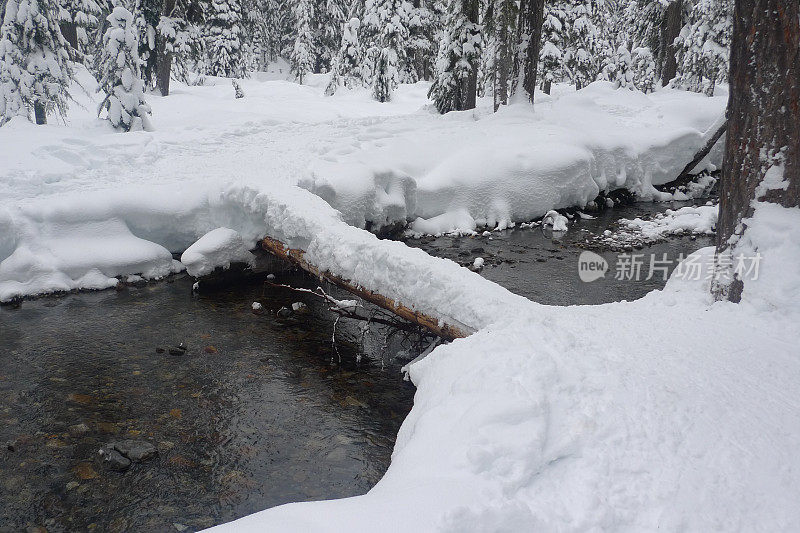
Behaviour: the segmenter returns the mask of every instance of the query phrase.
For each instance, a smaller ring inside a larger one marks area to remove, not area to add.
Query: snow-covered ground
[[[114,276],[138,274],[156,278],[181,267],[170,260],[167,252],[182,252],[199,237],[221,225],[244,232],[252,245],[265,232],[262,226],[242,228],[243,220],[226,220],[237,208],[232,203],[222,225],[209,205],[236,184],[261,192],[299,184],[337,208],[350,225],[375,227],[415,219],[414,228],[429,233],[454,230],[472,231],[477,224],[501,227],[541,216],[551,209],[589,203],[601,191],[625,186],[646,198],[663,195],[650,186],[673,178],[703,141],[703,134],[724,111],[725,94],[711,98],[683,91],[663,90],[650,95],[613,88],[599,81],[578,93],[559,86],[554,97],[541,94],[534,112],[526,105],[511,106],[493,115],[485,101],[477,111],[437,115],[426,102],[426,83],[401,86],[391,103],[374,102],[366,91],[340,91],[333,97],[323,97],[326,76],[311,76],[309,86],[283,81],[284,72],[264,73],[241,83],[247,97],[237,100],[229,80],[212,78],[199,88],[175,83],[170,97],[148,95],[156,131],[118,134],[96,116],[95,82],[85,70],[80,70],[67,125],[39,127],[17,118],[0,131],[0,300],[47,291],[112,286]],[[100,248],[98,233],[106,243],[120,243]]]
[[[220,527],[214,531],[626,531],[788,531],[800,528],[800,400],[794,392],[800,376],[800,269],[800,210],[761,205],[750,223],[750,234],[762,257],[757,280],[747,280],[742,304],[712,301],[707,280],[713,249],[702,249],[688,259],[705,267],[696,278],[671,279],[666,288],[637,301],[594,306],[548,307],[521,300],[462,268],[459,272],[446,262],[384,246],[418,282],[405,295],[426,303],[444,293],[448,298],[435,303],[480,330],[471,336],[441,347],[410,367],[410,375],[417,388],[413,409],[400,430],[390,468],[382,480],[366,495],[348,499],[279,506]],[[368,283],[392,288],[394,270],[377,263]],[[331,268],[353,260],[320,250]],[[421,268],[432,275],[416,278]]]
[[[452,225],[502,224],[532,218],[555,207],[588,202],[601,190],[624,185],[646,196],[655,194],[651,185],[675,176],[724,108],[725,99],[667,90],[646,96],[596,83],[582,91],[541,98],[535,112],[521,105],[493,115],[484,110],[439,116],[424,108],[426,85],[403,86],[391,104],[371,102],[367,94],[342,92],[329,99],[322,96],[324,78],[313,78],[311,87],[262,78],[243,82],[246,98],[237,100],[225,79],[210,87],[177,86],[169,98],[150,96],[156,131],[115,135],[86,110],[72,109],[69,126],[37,127],[16,119],[0,131],[0,299],[50,290],[110,286],[118,275],[141,274],[157,277],[183,267],[171,257],[217,227],[238,232],[247,247],[266,234],[306,251],[316,265],[475,334],[437,349],[409,369],[417,389],[415,404],[399,434],[390,470],[367,495],[341,500],[280,506],[219,528],[223,531],[365,531],[692,530],[788,530],[800,528],[800,401],[793,392],[800,377],[800,270],[800,211],[760,205],[749,228],[763,258],[759,280],[746,282],[742,304],[711,303],[706,280],[671,280],[666,289],[635,302],[561,308],[536,305],[451,262],[373,235],[358,226],[422,217],[417,226],[438,217]],[[218,239],[218,231],[201,247],[205,259],[239,238]]]

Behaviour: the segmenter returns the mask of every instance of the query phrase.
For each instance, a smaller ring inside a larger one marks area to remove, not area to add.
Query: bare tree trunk
[[[549,95],[551,92],[552,81],[548,80],[544,82],[543,87],[543,91],[544,93]]]
[[[730,91],[728,106],[729,123],[720,192],[720,210],[717,228],[717,252],[735,252],[737,239],[733,238],[747,230],[742,220],[752,214],[756,191],[768,170],[783,165],[783,177],[788,183],[787,189],[772,189],[758,199],[790,207],[800,206],[800,4],[795,0],[736,0],[733,17],[733,35],[731,52]],[[713,290],[717,298],[740,301],[745,280],[735,279],[727,285],[717,283]]]
[[[538,59],[541,45],[544,4],[544,0],[522,0],[519,15],[519,26],[521,38],[528,40],[524,58],[522,87],[531,103],[533,104],[536,86]]]
[[[676,75],[677,71],[676,48],[674,44],[674,39],[679,35],[682,25],[683,0],[675,0],[669,4],[665,10],[661,25],[660,37],[659,64],[660,74],[662,86],[666,86]]]
[[[46,109],[44,104],[39,101],[35,101],[34,105],[34,109],[35,121],[37,125],[43,125],[47,123],[46,114]]]
[[[162,96],[168,96],[169,94],[171,66],[172,62],[172,53],[164,51],[164,42],[163,39],[160,43],[159,57],[157,65],[157,86]]]
[[[462,94],[463,100],[461,110],[473,109],[476,107],[477,85],[478,67],[477,60],[470,66],[472,67],[468,78],[463,86],[464,90]],[[477,0],[467,0],[465,10],[469,21],[476,24],[479,22],[479,6]]]
[[[172,53],[166,50],[166,40],[162,37],[158,40],[156,54],[157,58],[156,71],[156,84],[162,96],[168,96],[169,92],[172,58]],[[176,0],[165,0],[162,12],[164,16],[171,16],[176,4]]]

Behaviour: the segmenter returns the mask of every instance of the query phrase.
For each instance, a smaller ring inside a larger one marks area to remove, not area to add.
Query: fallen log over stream
[[[327,271],[323,271],[306,260],[304,251],[291,248],[279,240],[266,236],[260,243],[261,248],[277,257],[285,260],[318,278],[329,282],[379,307],[395,314],[404,319],[421,326],[437,336],[447,340],[468,337],[472,332],[467,326],[447,322],[412,309],[383,295],[364,288],[349,280],[344,279]]]

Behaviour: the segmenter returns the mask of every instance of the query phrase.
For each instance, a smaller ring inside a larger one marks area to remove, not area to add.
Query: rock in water
[[[116,450],[132,461],[139,462],[145,461],[155,456],[157,452],[154,445],[144,440],[138,440],[128,439],[110,445]]]
[[[122,472],[126,471],[131,466],[131,460],[124,456],[117,450],[110,446],[110,447],[100,450],[100,453],[103,459],[103,463],[107,465],[111,469],[115,471]]]

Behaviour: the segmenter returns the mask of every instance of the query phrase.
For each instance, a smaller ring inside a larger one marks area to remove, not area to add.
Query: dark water
[[[356,364],[354,348],[340,342],[341,365],[331,346],[331,320],[315,301],[283,289],[263,289],[259,283],[192,298],[189,278],[124,290],[77,294],[24,302],[20,309],[0,309],[0,530],[17,531],[43,526],[48,531],[169,531],[201,529],[285,502],[361,495],[375,484],[387,468],[397,430],[412,404],[413,387],[402,380],[395,362],[368,355]],[[159,455],[122,473],[111,471],[101,462],[97,451],[108,442],[125,438],[144,439],[156,445]],[[308,301],[311,311],[288,321],[278,320],[274,311],[295,301]],[[156,349],[184,342],[188,347],[187,355],[156,354]],[[250,309],[254,299],[263,302],[265,314],[255,315]]]
[[[0,506],[0,531],[172,531],[200,529],[286,502],[343,497],[367,492],[386,470],[398,428],[412,405],[413,387],[401,378],[395,357],[404,347],[384,342],[381,334],[370,335],[366,343],[344,342],[357,336],[340,334],[337,354],[331,344],[333,319],[314,298],[254,282],[192,297],[189,278],[121,290],[75,294],[23,302],[19,309],[0,308]],[[612,267],[606,278],[585,284],[578,278],[577,259],[591,234],[600,234],[618,219],[663,212],[665,205],[641,204],[599,213],[597,219],[574,222],[566,234],[544,233],[540,227],[493,232],[491,236],[425,238],[407,243],[469,265],[479,256],[487,261],[481,274],[537,302],[564,305],[635,299],[665,284],[661,275],[641,281],[614,280],[617,253],[596,249]],[[110,470],[97,453],[101,447],[124,438],[143,439],[156,445],[159,455],[122,473]],[[709,238],[679,237],[635,251],[645,255],[644,278],[650,253],[673,258],[711,243]],[[310,311],[283,321],[274,312],[298,300],[308,303]],[[284,273],[279,282],[315,287],[306,278]],[[185,356],[155,351],[183,342],[189,347]],[[252,301],[264,304],[263,315],[251,312]]]
[[[651,203],[639,203],[591,214],[596,219],[572,220],[566,233],[554,233],[541,227],[519,228],[491,233],[491,237],[432,237],[406,240],[407,245],[422,248],[430,254],[451,259],[463,265],[472,265],[476,257],[483,257],[486,266],[480,271],[483,276],[507,288],[536,302],[552,305],[596,304],[641,298],[650,291],[663,288],[665,283],[664,272],[672,273],[679,257],[713,244],[713,238],[708,236],[673,236],[664,241],[621,252],[611,251],[606,247],[598,247],[585,242],[593,236],[601,234],[622,218],[650,217],[669,208],[678,208],[692,203],[655,204]],[[610,268],[605,277],[587,283],[580,280],[578,272],[578,258],[585,249],[600,254],[607,262]],[[620,253],[637,254],[637,259],[620,259]],[[640,263],[639,275],[625,265]],[[654,268],[652,276],[648,281],[651,264]]]

